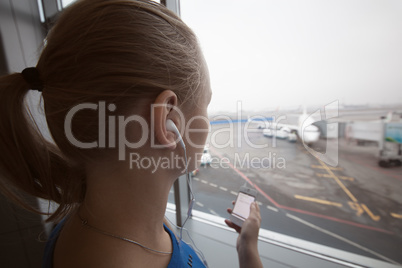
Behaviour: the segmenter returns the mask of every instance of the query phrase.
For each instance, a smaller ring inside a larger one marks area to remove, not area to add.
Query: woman
[[[207,67],[195,35],[177,16],[162,6],[152,2],[128,0],[82,0],[68,7],[62,14],[46,39],[45,46],[36,68],[27,68],[21,73],[0,77],[0,98],[1,102],[0,141],[2,152],[0,156],[1,186],[3,193],[25,207],[29,208],[18,195],[20,191],[60,203],[59,207],[48,220],[60,221],[48,242],[43,267],[187,267],[189,261],[195,267],[205,266],[189,246],[178,240],[163,220],[169,191],[176,178],[184,173],[186,164],[189,170],[195,169],[204,146],[208,131],[207,108],[211,95]],[[260,217],[258,205],[252,204],[250,216],[241,229],[229,221],[225,222],[240,233],[237,245],[240,267],[261,267],[257,246]],[[45,140],[24,110],[24,97],[30,88],[42,92],[46,118],[53,142]],[[173,128],[180,130],[185,149],[181,146],[179,134]]]

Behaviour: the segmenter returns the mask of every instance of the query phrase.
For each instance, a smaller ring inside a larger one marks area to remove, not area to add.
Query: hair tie
[[[25,80],[30,86],[31,89],[36,90],[40,92],[42,92],[43,88],[43,83],[41,79],[38,71],[36,67],[32,67],[28,68],[25,68],[21,73]]]

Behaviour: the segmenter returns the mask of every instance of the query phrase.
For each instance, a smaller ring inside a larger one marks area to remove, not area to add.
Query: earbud
[[[185,149],[185,145],[183,141],[180,133],[173,121],[170,119],[169,118],[166,122],[166,129],[175,133],[177,136],[179,140],[180,145]]]
[[[175,133],[176,134],[180,144],[184,151],[186,177],[189,190],[191,199],[190,200],[189,206],[187,214],[187,217],[184,222],[180,230],[180,241],[182,238],[182,231],[186,222],[191,215],[194,203],[195,203],[195,198],[193,193],[192,190],[190,179],[188,171],[188,164],[186,152],[186,148],[180,133],[176,126],[172,120],[168,119],[166,122],[166,129]]]
[[[187,214],[188,217],[192,216],[193,205],[194,205],[195,198],[192,198],[190,201]]]

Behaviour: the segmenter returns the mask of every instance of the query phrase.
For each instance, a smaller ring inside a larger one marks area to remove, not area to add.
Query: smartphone
[[[230,219],[233,223],[240,227],[241,227],[244,221],[249,217],[250,211],[250,207],[251,203],[255,201],[258,193],[256,190],[248,188],[243,186],[240,189],[237,197],[235,203]]]

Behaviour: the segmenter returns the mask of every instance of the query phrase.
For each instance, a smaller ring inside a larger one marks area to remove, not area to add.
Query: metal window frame
[[[190,192],[189,187],[187,184],[186,175],[181,175],[175,182],[173,188],[174,188],[174,192],[176,212],[176,225],[182,227],[184,222],[188,215],[190,199]],[[161,4],[166,6],[168,9],[172,11],[180,17],[181,13],[180,12],[180,0],[160,0]],[[188,182],[191,183],[191,180]]]
[[[166,6],[167,8],[175,13],[180,17],[181,16],[180,7],[180,0],[161,0],[160,2],[161,4]]]

